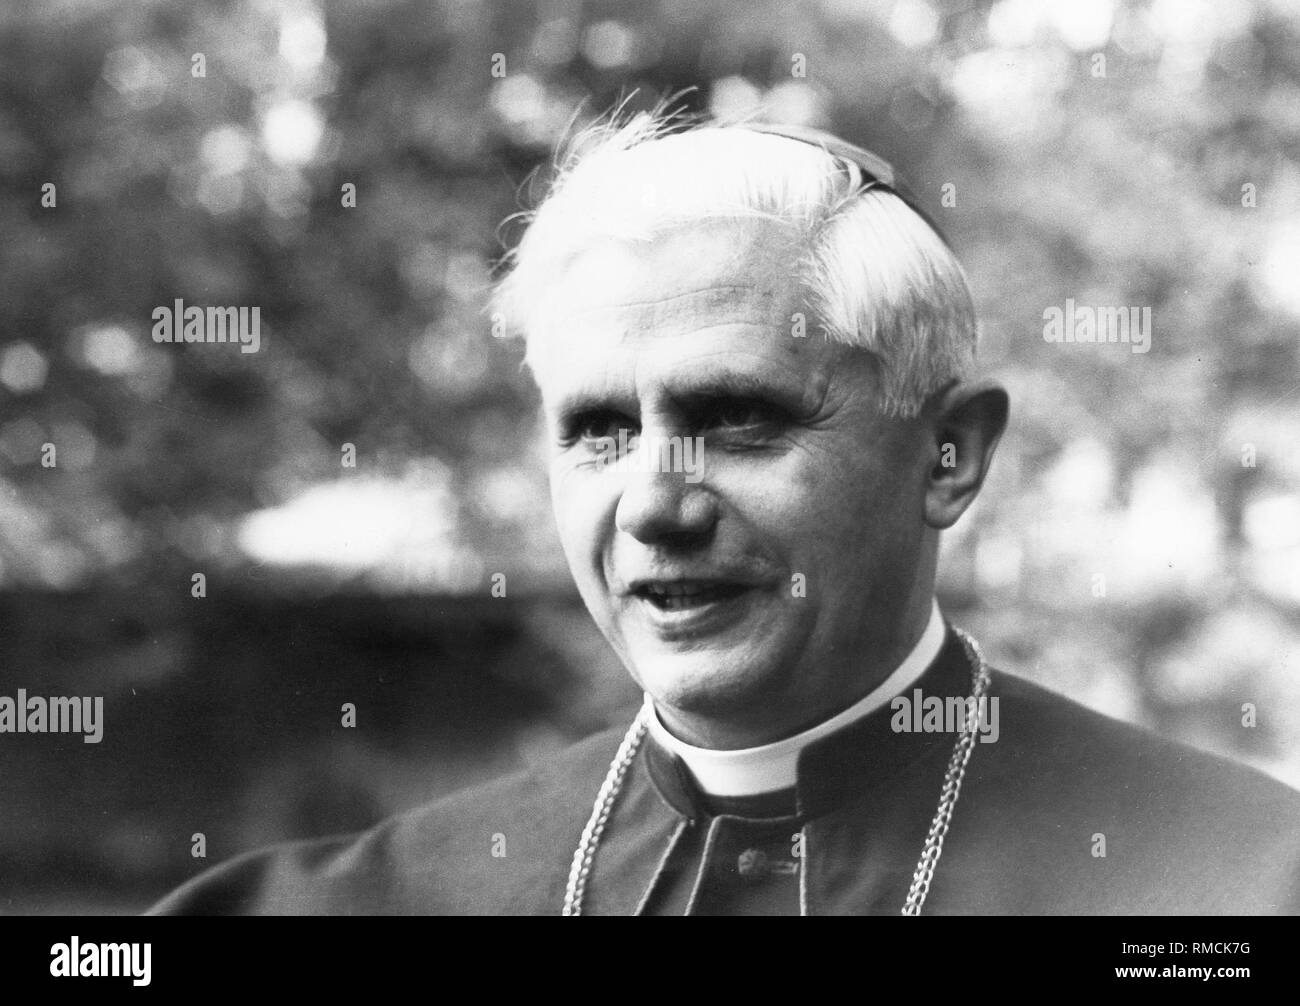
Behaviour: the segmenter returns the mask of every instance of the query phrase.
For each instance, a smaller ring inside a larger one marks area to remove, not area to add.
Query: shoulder
[[[1300,912],[1300,793],[1256,769],[1099,714],[1063,696],[1009,674],[994,672],[990,694],[1000,701],[997,741],[976,746],[969,769],[970,803],[963,807],[967,822],[997,836],[1002,848],[984,850],[987,857],[1013,856],[1026,890],[1042,882],[1054,891],[1055,902],[1076,912],[1209,913]]]
[[[588,737],[539,767],[466,789],[386,820],[364,833],[283,844],[245,854],[204,872],[176,890],[151,909],[149,914],[528,914],[553,912],[561,900],[569,862],[609,763],[626,729],[619,727]]]
[[[1067,697],[1013,675],[995,670],[990,694],[1000,698],[999,738],[992,748],[1001,748],[1004,760],[1018,763],[1032,756],[1038,764],[1037,774],[1047,786],[1067,778],[1088,790],[1120,790],[1167,802],[1201,793],[1217,805],[1250,805],[1275,810],[1286,819],[1300,814],[1300,793],[1258,770],[1235,761],[1165,738],[1154,732],[1098,713]]]

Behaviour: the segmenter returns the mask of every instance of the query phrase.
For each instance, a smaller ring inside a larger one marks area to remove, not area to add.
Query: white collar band
[[[690,745],[673,736],[662,724],[657,714],[650,718],[649,731],[659,744],[682,759],[703,791],[710,795],[727,797],[756,795],[793,787],[797,779],[797,763],[800,752],[809,745],[872,713],[912,685],[934,661],[942,647],[945,631],[943,617],[935,599],[929,622],[919,641],[903,661],[880,685],[859,701],[824,722],[791,737],[759,747],[735,750],[713,750]]]

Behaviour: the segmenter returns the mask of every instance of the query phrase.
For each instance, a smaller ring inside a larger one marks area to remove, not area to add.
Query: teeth
[[[661,610],[672,611],[696,607],[731,598],[742,592],[741,588],[723,583],[713,583],[697,581],[689,582],[660,582],[645,584],[637,589],[639,593]]]
[[[655,596],[668,597],[681,597],[697,595],[704,592],[707,588],[703,585],[679,583],[648,584],[648,591]]]

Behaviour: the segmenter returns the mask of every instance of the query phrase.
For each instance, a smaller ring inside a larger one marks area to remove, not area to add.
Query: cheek
[[[825,575],[849,563],[868,575],[861,565],[864,558],[888,562],[892,556],[908,556],[919,531],[924,498],[906,466],[851,453],[802,451],[788,455],[779,464],[752,472],[728,472],[726,497],[751,525],[780,547],[787,562],[817,564]]]
[[[551,468],[551,501],[562,546],[574,577],[581,585],[600,573],[602,554],[613,529],[614,501],[611,494],[599,479],[567,467],[556,465]]]

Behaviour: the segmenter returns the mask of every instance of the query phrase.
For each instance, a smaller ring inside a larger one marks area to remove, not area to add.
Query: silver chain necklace
[[[989,686],[989,673],[978,644],[964,630],[953,628],[962,643],[972,668],[972,687],[965,725],[953,749],[945,776],[937,811],[933,819],[901,913],[905,916],[918,916],[929,891],[973,749],[980,717],[980,704]],[[597,795],[592,812],[575,851],[566,887],[562,916],[581,916],[582,904],[595,855],[614,805],[646,732],[653,707],[647,698],[620,745]]]

